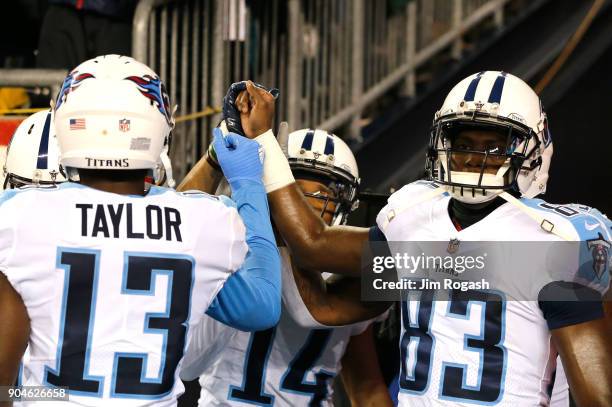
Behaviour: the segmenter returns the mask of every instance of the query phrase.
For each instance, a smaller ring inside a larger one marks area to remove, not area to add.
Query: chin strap
[[[448,191],[443,188],[438,186],[438,187],[419,196],[415,199],[405,203],[405,204],[396,206],[387,213],[382,225],[382,230],[384,231],[392,220],[398,215],[409,209],[414,206],[431,199]]]
[[[162,151],[162,152],[160,156],[160,159],[163,165],[165,173],[167,183],[169,188],[174,188],[176,184],[174,179],[173,177],[171,161],[169,157],[167,152],[167,148]]]
[[[526,205],[518,199],[506,192],[503,192],[498,195],[509,203],[513,205],[531,218],[538,223],[543,230],[547,232],[555,235],[566,241],[573,241],[577,240],[574,237],[558,227],[553,223],[547,219],[543,217],[536,211]]]

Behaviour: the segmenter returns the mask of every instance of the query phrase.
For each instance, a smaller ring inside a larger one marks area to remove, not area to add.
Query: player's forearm
[[[609,406],[612,399],[612,346],[609,337],[611,333],[609,323],[604,318],[553,330],[552,335],[553,341],[561,356],[573,396],[578,406],[583,407]]]
[[[9,386],[14,384],[18,374],[20,361],[26,348],[30,332],[30,323],[25,306],[20,296],[14,289],[2,272],[0,272],[0,386]]]
[[[389,407],[394,406],[387,389],[383,381],[378,383],[362,383],[362,390],[356,393],[349,395],[352,407]]]
[[[330,227],[326,226],[321,217],[317,215],[307,203],[297,184],[293,183],[267,194],[273,218],[280,233],[289,246],[293,260],[298,267],[313,270],[343,274],[351,276],[360,276],[361,258],[361,249],[368,237],[367,229],[341,226]]]
[[[216,297],[208,313],[212,317],[235,328],[247,331],[267,329],[277,324],[280,314],[281,286],[281,272],[279,255],[270,223],[265,191],[262,184],[251,181],[235,181],[232,185],[234,199],[246,229],[246,241],[249,251],[241,268],[231,276]]]
[[[369,406],[367,407],[389,406],[393,405],[381,373],[374,340],[373,328],[371,324],[365,331],[358,335],[351,337],[348,345],[342,360],[342,366],[341,377],[346,391],[351,401],[352,406]]]
[[[211,165],[208,161],[206,153],[196,164],[181,182],[176,191],[199,190],[211,194],[215,193],[223,176],[222,172]]]

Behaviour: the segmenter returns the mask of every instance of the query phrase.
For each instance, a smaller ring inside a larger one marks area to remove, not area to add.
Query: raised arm
[[[361,279],[336,275],[324,280],[319,272],[314,272],[300,269],[293,264],[291,275],[284,269],[283,297],[286,302],[299,297],[314,320],[319,324],[330,326],[339,326],[351,324],[375,318],[387,310],[392,302],[361,302]],[[294,319],[300,323],[300,316],[296,315]],[[307,327],[310,321],[306,320],[303,324]],[[291,306],[286,308],[292,313]]]
[[[246,242],[248,246],[248,252],[241,268],[230,276],[207,311],[208,315],[228,325],[241,330],[248,331],[267,329],[277,324],[280,314],[281,287],[280,268],[280,260],[270,221],[265,191],[261,179],[261,164],[258,151],[259,147],[255,142],[233,134],[223,137],[219,129],[216,129],[214,142],[223,171],[232,189],[232,196],[246,229]]]
[[[25,306],[21,298],[8,281],[4,274],[0,272],[0,386],[9,386],[14,384],[17,377],[20,362],[27,345],[30,332],[30,323]],[[7,403],[0,402],[0,406],[9,406],[11,403]]]
[[[177,188],[177,191],[197,190],[211,194],[215,193],[223,175],[218,163],[215,162],[215,159],[210,156],[210,149],[196,164],[185,177],[181,182]]]
[[[361,273],[361,259],[363,247],[368,241],[368,229],[348,226],[327,226],[308,204],[298,186],[293,182],[284,187],[268,193],[268,198],[273,219],[277,228],[290,249],[292,257],[298,267],[307,269],[344,274],[350,276],[359,277]],[[268,158],[273,150],[267,144],[265,150]],[[275,170],[264,165],[264,175],[266,170],[273,171]],[[278,158],[286,160],[281,152]]]
[[[274,98],[266,91],[247,81],[246,90],[235,99],[239,121],[246,137],[256,139],[262,146],[265,152],[264,173],[264,180],[273,219],[280,233],[288,245],[294,260],[299,267],[326,272],[342,273],[351,276],[360,276],[361,247],[368,241],[368,229],[340,226],[328,227],[307,203],[299,188],[295,183],[287,161],[272,131],[261,123],[272,123]],[[225,103],[233,99],[226,97]],[[231,111],[228,107],[225,111]]]

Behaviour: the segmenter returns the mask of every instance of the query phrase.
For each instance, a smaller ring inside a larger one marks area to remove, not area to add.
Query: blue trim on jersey
[[[312,150],[313,139],[314,137],[314,130],[309,129],[306,134],[304,138],[302,143],[301,148],[305,150]]]
[[[4,190],[0,195],[0,207],[5,203],[16,196],[18,192],[23,192],[22,190],[16,189],[12,189],[8,190]]]
[[[368,238],[370,242],[385,242],[387,241],[386,237],[379,227],[378,226],[374,226],[370,228],[368,232]]]
[[[464,99],[466,101],[472,101],[474,100],[476,91],[480,80],[482,76],[482,75],[486,72],[482,71],[477,74],[475,78],[473,78],[468,87],[465,94]]]
[[[170,188],[157,186],[151,186],[147,194],[145,195],[140,195],[128,194],[122,196],[127,196],[133,198],[145,198],[151,196],[161,195],[167,192],[178,193],[174,190]],[[74,181],[70,181],[61,183],[56,187],[59,189],[74,189],[72,188],[81,189],[91,189],[96,191],[105,192]],[[106,192],[110,194],[123,195],[110,192]],[[143,186],[144,188],[144,181]]]
[[[23,358],[22,360],[19,364],[17,379],[15,385],[18,387],[23,386],[23,372],[24,368],[23,363]]]
[[[464,338],[463,351],[478,352],[479,356],[479,366],[477,375],[478,381],[475,386],[468,385],[466,379],[469,366],[466,364],[442,361],[440,383],[438,397],[443,400],[455,401],[490,406],[498,404],[503,398],[504,391],[505,377],[507,366],[507,350],[503,345],[505,338],[506,302],[504,293],[495,291],[502,299],[502,316],[500,341],[494,346],[500,348],[503,352],[503,365],[500,386],[500,391],[497,400],[491,402],[487,402],[471,399],[448,396],[443,395],[443,382],[447,366],[461,369],[463,374],[462,379],[462,388],[474,391],[480,391],[482,383],[484,356],[485,348],[475,348],[468,346],[468,339],[484,340],[485,333],[486,313],[486,309],[487,305],[486,301],[469,300],[466,309],[466,314],[458,314],[451,312],[450,308],[453,301],[448,301],[445,317],[458,318],[456,319],[470,320],[471,308],[473,303],[481,303],[480,328],[480,334],[476,335],[464,334]]]
[[[231,198],[224,195],[219,195],[218,197],[219,201],[225,205],[227,207],[229,207],[237,209],[237,205],[235,201],[231,199]]]
[[[56,355],[56,367],[53,369],[46,365],[44,366],[43,383],[45,386],[54,388],[55,386],[47,381],[48,372],[59,375],[61,364],[61,352],[63,345],[64,338],[63,337],[67,306],[67,297],[69,289],[69,284],[70,266],[66,265],[61,262],[61,256],[64,250],[74,253],[94,254],[95,258],[95,264],[92,290],[91,307],[87,337],[87,346],[85,354],[84,374],[82,379],[97,381],[99,382],[98,393],[80,391],[73,389],[70,390],[70,394],[75,394],[79,396],[96,397],[103,397],[105,376],[95,376],[88,374],[91,350],[92,332],[95,319],[96,304],[97,298],[97,290],[99,275],[100,250],[58,247],[56,255],[56,268],[64,270],[64,280],[59,333]]]
[[[50,110],[47,114],[42,133],[38,152],[37,165],[36,169],[48,169],[48,155],[49,139],[51,118],[51,114]]]
[[[190,190],[186,191],[174,191],[181,196],[189,198],[204,198],[215,201],[219,201],[220,200],[218,196],[208,194],[208,193],[196,190]]]
[[[244,399],[240,399],[231,397],[232,391],[235,389],[239,391],[244,390],[246,386],[247,376],[247,371],[249,356],[251,352],[254,338],[255,338],[255,331],[250,334],[249,342],[245,356],[243,359],[243,378],[241,386],[239,387],[230,384],[227,397],[228,400],[263,406],[267,406],[274,405],[275,395],[271,394],[265,393],[266,373],[269,357],[274,344],[274,341],[276,333],[276,326],[273,330],[272,336],[270,340],[270,344],[264,357],[262,362],[263,366],[260,391],[260,395],[266,397],[270,397],[272,403],[259,403],[255,401],[248,401]]]
[[[610,274],[609,265],[606,265],[605,269],[599,276],[593,268],[594,257],[592,252],[593,248],[589,246],[589,240],[596,240],[602,238],[612,244],[612,222],[596,209],[582,205],[574,204],[556,205],[558,204],[550,204],[540,199],[532,199],[522,198],[521,201],[531,208],[548,213],[553,213],[569,221],[578,235],[580,241],[579,266],[576,276],[579,282],[584,282],[590,285],[595,285],[597,290],[601,293],[605,292],[608,288],[610,283]],[[608,256],[612,255],[612,249],[608,249]]]
[[[165,187],[156,186],[152,185],[154,186],[151,186],[147,194],[143,196],[141,195],[130,195],[128,196],[139,198],[143,198],[147,196],[152,196],[161,195],[167,192],[169,192],[178,193],[173,189]]]
[[[541,199],[535,199],[521,198],[521,202],[533,209],[550,213],[554,213],[570,221],[575,230],[578,234],[581,241],[596,238],[601,231],[607,240],[612,240],[612,222],[608,219],[597,209],[575,204],[565,204],[563,205],[551,204]],[[587,221],[592,219],[592,223]],[[596,228],[595,223],[599,223]]]
[[[488,101],[490,103],[500,103],[502,95],[504,85],[507,73],[502,72],[496,79],[493,85]]]
[[[432,358],[429,363],[425,389],[420,391],[405,389],[399,384],[399,392],[411,394],[421,395],[426,393],[430,387],[432,366],[434,362],[433,356],[436,346],[436,338],[432,331],[432,323],[435,312],[435,307],[436,301],[432,301],[431,306],[432,307],[426,333],[431,339],[431,348],[430,353]],[[411,328],[420,329],[419,322],[419,317],[421,304],[421,300],[407,300],[403,300],[406,304],[406,309],[408,312],[407,319]],[[420,343],[420,338],[411,335],[409,342],[406,346],[407,355],[413,338],[417,338],[417,345],[414,354],[414,366],[412,369],[412,375],[408,379],[415,380],[416,366],[418,362],[418,346]],[[410,310],[410,302],[414,302],[417,304],[416,309],[414,314],[416,318],[415,322],[412,322]],[[401,345],[402,337],[406,332],[405,328],[402,327],[402,332],[400,336],[400,347]]]
[[[327,136],[326,139],[326,141],[324,149],[324,154],[329,155],[330,155],[334,154],[335,146],[335,144],[333,139],[331,136]]]
[[[144,353],[116,352],[114,356],[110,391],[111,397],[134,399],[158,399],[169,394],[174,390],[174,385],[165,393],[152,395],[115,393],[117,374],[117,368],[119,357],[138,359],[142,360],[142,367],[140,379],[140,383],[151,383],[160,384],[163,380],[163,373],[166,366],[166,356],[168,329],[156,328],[149,328],[149,322],[150,318],[163,318],[168,319],[170,315],[172,300],[173,276],[175,270],[157,269],[152,269],[151,274],[151,282],[149,290],[127,289],[128,259],[130,256],[162,258],[163,259],[173,258],[178,259],[186,259],[190,261],[192,265],[191,276],[191,288],[193,291],[195,259],[191,256],[183,255],[142,252],[124,252],[124,265],[122,275],[121,294],[130,295],[134,295],[155,296],[157,275],[167,275],[166,304],[166,311],[160,313],[149,312],[145,314],[143,332],[146,334],[162,334],[163,337],[160,360],[160,364],[157,378],[149,378],[145,377],[147,370],[148,359],[149,353]],[[185,346],[182,353],[184,353],[189,333],[189,321],[191,312],[192,294],[194,293],[189,293],[189,304],[187,317],[185,327]]]
[[[550,330],[578,324],[601,318],[604,316],[602,297],[599,292],[591,288],[576,283],[555,281],[548,284],[541,289],[538,295],[538,304]],[[553,298],[559,295],[559,292],[567,292],[568,298],[573,295],[577,300],[559,301],[554,301],[546,300],[545,298]]]

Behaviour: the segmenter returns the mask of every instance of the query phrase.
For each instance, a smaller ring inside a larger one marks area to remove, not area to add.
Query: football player
[[[14,383],[23,351],[28,343],[31,357],[25,367],[28,386],[68,387],[69,403],[105,406],[117,401],[123,405],[176,405],[176,398],[184,390],[177,373],[188,341],[188,332],[205,314],[234,328],[245,330],[267,329],[277,324],[280,312],[280,261],[271,226],[260,171],[246,173],[243,166],[262,168],[257,143],[231,136],[214,138],[218,159],[232,189],[234,201],[212,197],[203,193],[180,193],[154,185],[145,193],[145,175],[157,165],[174,122],[163,84],[151,69],[129,57],[109,55],[84,62],[67,75],[55,104],[53,120],[61,153],[60,162],[71,179],[78,174],[81,183],[67,182],[52,188],[25,188],[4,192],[0,202],[0,386]]]
[[[4,179],[3,189],[12,189],[30,185],[42,186],[52,186],[60,182],[64,182],[65,178],[59,164],[59,151],[56,137],[53,128],[51,110],[36,112],[21,122],[12,137],[7,150],[6,160],[3,167]],[[20,364],[16,385],[21,386],[24,381],[23,374],[23,364]],[[27,348],[24,354],[24,361],[29,361],[29,351]]]
[[[65,177],[59,163],[59,153],[57,139],[53,127],[51,110],[45,110],[33,114],[20,123],[13,136],[7,148],[6,162],[3,168],[5,179],[3,189],[12,189],[27,185],[46,186],[65,181]]]
[[[305,303],[314,303],[302,287],[297,287],[293,278],[294,268],[287,248],[281,246],[283,277],[283,302],[280,322],[276,327],[255,333],[236,332],[219,351],[218,359],[211,365],[211,358],[195,346],[188,349],[181,376],[185,380],[192,380],[200,376],[201,389],[200,406],[233,405],[275,405],[296,406],[331,405],[333,380],[339,372],[348,394],[354,405],[388,406],[392,405],[379,368],[370,320],[346,326],[327,326],[317,321],[330,313],[329,300],[307,309]],[[289,134],[287,140],[287,150],[291,167],[300,188],[314,212],[327,224],[343,224],[348,214],[357,206],[358,170],[354,157],[348,146],[339,137],[322,130],[303,129]],[[215,171],[214,152],[210,153],[188,176],[178,189],[194,188],[214,191],[220,179],[220,171]],[[328,283],[329,290],[333,292],[340,286],[349,287],[358,294],[359,280]],[[271,98],[265,91],[257,89],[249,82],[248,87],[255,109],[259,98]],[[200,329],[199,338],[194,338],[192,344],[207,344],[205,338],[214,338],[219,333],[211,334],[210,327]],[[265,132],[272,122],[260,128],[246,130],[255,134]],[[238,99],[238,107],[246,102],[246,91]],[[370,311],[371,317],[384,310]]]
[[[539,98],[530,87],[517,77],[503,72],[488,71],[469,76],[454,87],[435,116],[427,158],[431,182],[420,181],[407,185],[392,196],[377,218],[378,226],[370,230],[340,226],[330,227],[311,213],[273,134],[269,132],[256,138],[265,149],[264,179],[275,224],[290,248],[293,261],[300,269],[358,275],[363,245],[369,240],[408,241],[450,241],[454,239],[489,241],[576,241],[584,252],[593,252],[592,267],[580,268],[587,274],[569,280],[571,287],[586,297],[587,301],[537,301],[541,297],[565,286],[563,282],[553,281],[537,288],[532,302],[499,298],[493,302],[493,293],[452,291],[450,301],[436,301],[431,296],[402,302],[402,322],[399,401],[401,405],[547,405],[558,353],[561,357],[575,399],[579,406],[605,406],[612,400],[612,346],[609,340],[610,326],[603,316],[601,296],[609,284],[610,221],[597,210],[580,205],[552,205],[533,197],[545,191],[550,157],[550,136]],[[251,118],[241,113],[243,124]]]

